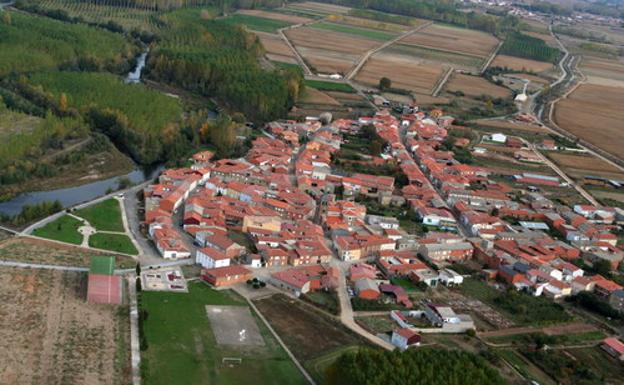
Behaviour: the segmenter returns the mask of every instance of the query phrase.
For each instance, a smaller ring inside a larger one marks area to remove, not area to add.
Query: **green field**
[[[64,215],[59,218],[49,223],[44,226],[33,231],[33,235],[44,238],[70,243],[79,245],[82,241],[83,237],[77,230],[84,223],[68,215]]]
[[[74,214],[86,220],[99,231],[112,231],[123,232],[124,230],[121,215],[121,209],[118,201],[111,198],[94,205],[75,211]]]
[[[142,326],[147,344],[147,349],[142,352],[142,369],[144,385],[177,385],[198,384],[211,385],[260,384],[301,385],[306,383],[299,371],[260,320],[256,319],[266,345],[251,349],[217,345],[205,309],[205,305],[234,305],[245,306],[245,303],[230,291],[216,291],[201,282],[189,283],[189,293],[141,292],[140,307],[147,312],[147,317]],[[222,365],[222,357],[242,357],[242,364],[231,367]]]
[[[10,22],[0,21],[0,76],[4,76],[13,71],[24,73],[57,68],[61,65],[68,67],[111,68],[128,69],[128,64],[127,60],[133,57],[138,49],[121,35],[102,29],[89,27],[84,25],[64,23],[52,19],[13,12],[0,12],[0,19],[6,17],[10,18]]]
[[[95,233],[89,237],[89,246],[95,248],[113,251],[131,255],[139,254],[136,248],[128,236],[124,234]]]
[[[252,30],[256,31],[272,33],[276,32],[279,29],[287,27],[293,24],[284,21],[276,20],[255,16],[240,14],[235,14],[222,20],[231,24],[241,24]]]
[[[345,25],[325,22],[311,24],[310,27],[318,29],[328,30],[336,32],[343,33],[366,38],[383,41],[390,40],[398,35],[392,33]]]
[[[309,87],[317,89],[323,91],[335,91],[349,93],[354,93],[357,91],[348,84],[335,82],[315,80],[305,80],[305,85]]]

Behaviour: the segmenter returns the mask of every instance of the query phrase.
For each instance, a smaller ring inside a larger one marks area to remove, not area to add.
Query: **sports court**
[[[223,345],[246,346],[264,346],[265,343],[255,319],[248,307],[240,306],[227,306],[207,305],[206,310],[212,329],[218,344]]]

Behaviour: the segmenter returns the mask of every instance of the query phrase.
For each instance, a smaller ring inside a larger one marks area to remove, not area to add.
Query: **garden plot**
[[[483,95],[487,95],[496,98],[505,98],[511,96],[511,93],[509,89],[496,85],[481,77],[461,74],[456,74],[451,77],[451,81],[447,83],[446,90],[450,92],[461,92],[468,96],[474,97]]]
[[[296,61],[295,55],[291,49],[283,40],[279,35],[261,32],[256,32],[256,34],[259,38],[266,51],[266,55],[269,60],[293,64],[297,64],[297,59]]]
[[[533,60],[504,55],[497,55],[493,62],[491,63],[490,67],[497,67],[508,68],[512,70],[519,71],[525,71],[539,73],[548,71],[552,69],[553,65],[552,63]]]

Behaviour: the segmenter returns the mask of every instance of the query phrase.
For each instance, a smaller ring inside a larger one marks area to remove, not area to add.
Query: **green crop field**
[[[328,30],[362,37],[383,41],[390,40],[398,35],[395,34],[381,31],[362,28],[338,24],[323,22],[310,25],[312,28]]]
[[[82,226],[82,222],[68,215],[64,215],[40,228],[34,230],[33,235],[44,238],[80,245],[83,238],[81,234],[77,231],[80,226]]]
[[[89,246],[100,249],[118,252],[131,255],[135,255],[139,253],[128,236],[124,234],[97,233],[89,236]]]
[[[292,385],[302,385],[306,382],[293,363],[261,321],[255,317],[266,346],[241,347],[218,345],[207,317],[205,305],[231,305],[246,306],[244,302],[229,291],[216,291],[201,282],[190,282],[189,293],[142,292],[139,300],[141,309],[147,312],[147,317],[142,323],[142,330],[148,348],[141,353],[143,380],[145,385],[161,385],[210,384],[231,385],[246,383]],[[232,366],[222,365],[222,357],[242,357],[242,364]]]
[[[74,214],[86,220],[99,231],[112,231],[123,232],[124,230],[121,215],[121,211],[119,203],[116,199],[111,198],[91,206],[75,211]]]
[[[277,31],[279,29],[292,25],[292,24],[284,21],[276,20],[255,16],[240,14],[235,14],[222,20],[231,24],[241,24],[252,30],[256,31],[272,33]]]
[[[47,72],[34,74],[29,78],[33,84],[40,85],[47,91],[52,92],[58,99],[62,93],[66,94],[69,106],[81,109],[94,105],[103,109],[111,109],[119,111],[126,115],[134,129],[145,132],[159,132],[168,124],[180,120],[182,113],[182,108],[178,100],[152,90],[141,84],[127,85],[119,77],[106,73],[76,72]]]
[[[0,76],[4,76],[12,71],[21,72],[29,72],[56,68],[61,65],[77,66],[80,59],[89,58],[93,65],[104,67],[114,67],[127,65],[127,59],[133,57],[138,48],[125,39],[123,35],[110,32],[106,30],[78,24],[63,23],[52,19],[13,12],[0,11],[4,16],[0,20],[8,18],[10,22],[0,21]]]
[[[305,85],[309,87],[317,89],[323,91],[333,91],[349,93],[354,93],[357,91],[348,84],[335,82],[314,80],[305,80]]]

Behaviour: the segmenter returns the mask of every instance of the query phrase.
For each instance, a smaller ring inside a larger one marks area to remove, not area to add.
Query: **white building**
[[[196,263],[207,269],[217,268],[230,266],[230,258],[224,253],[212,248],[202,248],[197,251],[196,256]]]

